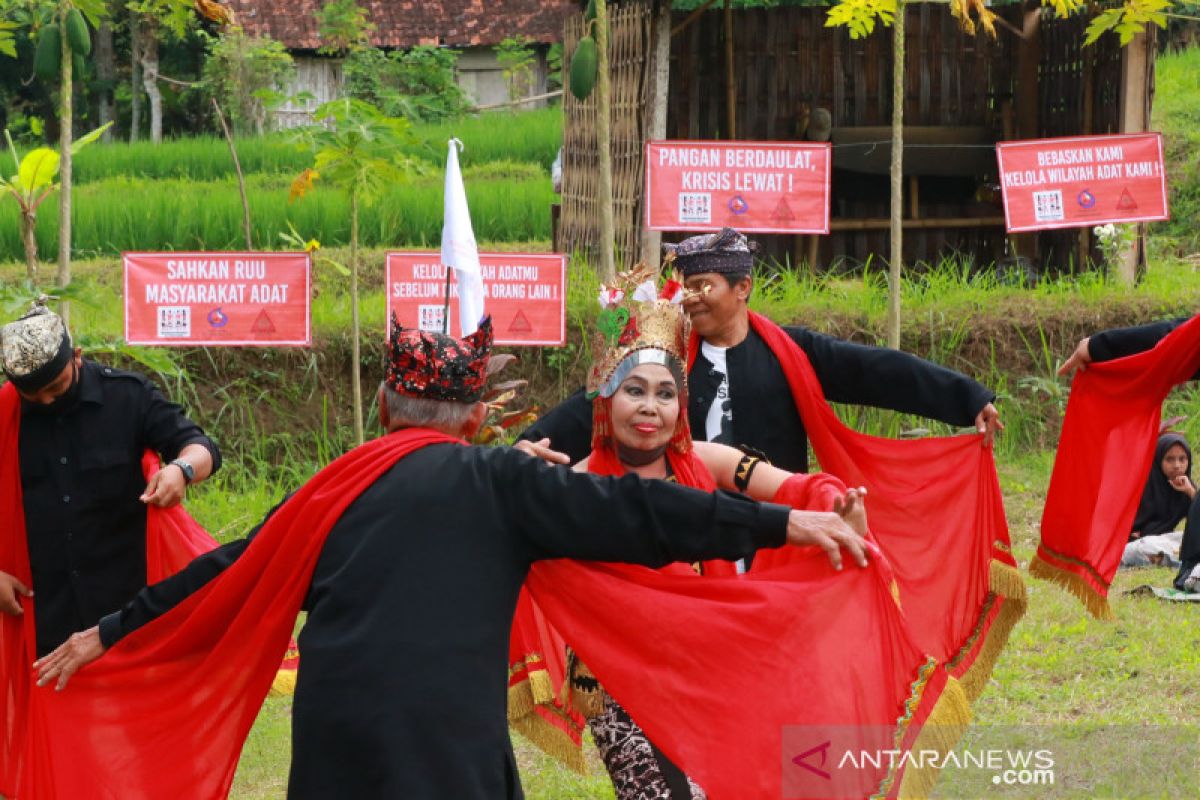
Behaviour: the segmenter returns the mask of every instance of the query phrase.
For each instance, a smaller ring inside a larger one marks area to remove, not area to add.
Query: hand
[[[861,537],[866,537],[868,529],[865,505],[866,487],[860,487],[856,489],[850,489],[843,498],[835,498],[833,510]]]
[[[181,468],[171,464],[167,464],[151,477],[143,493],[139,499],[144,503],[163,508],[170,508],[180,503],[185,497],[187,481]]]
[[[550,448],[550,438],[544,438],[535,443],[528,440],[520,440],[515,444],[514,448],[531,456],[540,458],[550,464],[566,465],[570,463],[570,459],[568,455]]]
[[[867,566],[865,541],[835,512],[823,512],[792,510],[789,514],[787,534],[787,543],[794,546],[816,545],[825,551],[835,569],[842,570],[842,558],[841,549],[845,548],[861,568]]]
[[[101,657],[106,649],[101,642],[98,625],[89,629],[72,635],[54,651],[34,662],[33,668],[37,671],[37,686],[43,686],[57,678],[56,692],[65,689],[70,678],[81,668]]]
[[[0,571],[0,612],[16,616],[23,613],[20,597],[33,597],[33,592],[14,576]]]
[[[1190,480],[1187,475],[1179,475],[1169,481],[1172,488],[1187,495],[1194,499],[1197,490]]]
[[[1004,430],[1004,424],[1000,421],[998,411],[994,405],[989,402],[980,410],[975,419],[975,425],[978,433],[983,434],[983,447],[988,447],[993,444],[996,433]]]
[[[1087,367],[1092,361],[1089,349],[1089,338],[1084,338],[1079,343],[1071,355],[1059,368],[1057,372],[1058,376],[1064,376],[1071,375],[1077,370],[1086,371]]]

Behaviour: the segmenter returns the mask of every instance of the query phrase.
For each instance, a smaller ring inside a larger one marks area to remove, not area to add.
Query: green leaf
[[[109,122],[104,125],[91,131],[73,142],[70,148],[71,155],[75,155],[81,149],[97,140],[110,127],[115,123]]]
[[[58,173],[60,158],[57,152],[48,148],[37,148],[27,154],[22,160],[17,178],[22,190],[31,194],[51,184]]]
[[[108,16],[108,9],[105,0],[73,0],[73,5],[81,11],[93,28],[98,28],[102,18]]]

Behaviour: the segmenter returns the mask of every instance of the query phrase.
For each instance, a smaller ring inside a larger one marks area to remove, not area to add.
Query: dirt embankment
[[[260,441],[283,437],[305,449],[320,438],[342,441],[351,422],[349,335],[317,336],[311,350],[208,349],[181,352],[180,360],[188,372],[188,383],[174,390],[212,432],[224,439],[252,437]],[[904,328],[904,349],[968,374],[989,385],[1015,387],[1028,379],[1051,381],[1055,364],[1067,356],[1081,337],[1097,331],[1192,313],[1197,298],[1182,298],[1166,303],[1141,297],[1115,297],[1099,302],[1073,302],[1060,299],[1009,297],[992,304],[910,314]],[[579,325],[570,326],[565,348],[527,348],[515,350],[521,360],[507,370],[504,377],[530,380],[528,402],[546,409],[583,383],[590,360],[590,343],[583,341]],[[796,316],[792,321],[855,342],[878,344],[883,338],[882,324],[860,315],[834,313]],[[362,356],[363,397],[373,399],[383,364],[382,342],[365,341]]]

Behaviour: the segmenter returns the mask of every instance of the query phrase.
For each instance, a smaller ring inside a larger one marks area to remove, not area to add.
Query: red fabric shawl
[[[417,449],[434,443],[458,441],[433,431],[415,429],[398,432],[367,443],[328,465],[275,512],[240,558],[224,572],[178,606],[121,640],[100,660],[80,671],[64,693],[48,688],[32,689],[26,759],[17,796],[23,800],[46,798],[215,798],[227,796],[242,746],[284,654],[326,536],[348,505],[396,462]],[[29,658],[19,662],[27,678]]]
[[[4,725],[0,737],[0,794],[12,797],[19,783],[25,745],[26,721],[30,715],[31,665],[35,657],[35,632],[34,599],[22,599],[25,614],[18,618],[0,614],[0,721]],[[16,576],[26,585],[31,585],[32,579],[28,558],[18,459],[19,397],[10,384],[0,388],[0,517],[9,521],[0,531],[0,570]],[[216,547],[218,543],[180,506],[164,509],[148,505],[146,536],[148,582],[154,583],[174,574],[197,556]],[[147,450],[142,459],[143,472],[148,480],[161,467],[157,455]],[[295,662],[281,668],[275,684],[282,690],[294,683]]]
[[[1200,316],[1195,316],[1162,339],[1153,349],[1117,360],[1094,364],[1076,374],[1072,385],[1041,524],[1041,542],[1029,569],[1034,575],[1060,583],[1082,600],[1090,613],[1100,618],[1113,618],[1106,599],[1135,515],[1145,478],[1150,469],[1159,428],[1162,403],[1173,387],[1191,378],[1200,366]]]
[[[533,600],[527,588],[523,587],[520,593],[510,636],[508,715],[511,726],[544,751],[581,773],[586,769],[582,751],[582,736],[586,721],[584,714],[570,702],[569,692],[564,688],[566,677],[566,642]],[[716,483],[706,467],[690,449],[686,454],[668,447],[667,456],[672,473],[679,484],[708,491],[715,491]],[[614,476],[625,474],[626,469],[609,446],[592,451],[588,461],[589,473]],[[715,560],[702,563],[703,574],[725,576],[738,574],[732,562]],[[695,574],[689,565],[671,564],[661,570],[669,574]],[[686,433],[686,417],[683,422]]]
[[[978,435],[911,440],[894,440],[864,435],[844,425],[826,401],[807,356],[785,331],[761,315],[750,314],[750,325],[778,358],[822,470],[853,486],[866,486],[869,523],[878,545],[894,570],[902,605],[913,636],[923,652],[946,664],[973,701],[981,693],[1012,627],[1025,610],[1025,588],[1010,550],[1010,542],[992,450],[982,447]],[[773,556],[756,558],[753,570],[766,569],[796,555],[786,549]],[[700,344],[694,335],[690,349],[693,361]]]
[[[595,676],[656,744],[713,798],[800,796],[824,797],[921,796],[930,789],[937,774],[931,769],[839,768],[824,762],[827,778],[797,763],[814,744],[828,743],[836,754],[906,747],[944,751],[952,746],[969,720],[968,702],[957,682],[922,652],[909,634],[894,597],[894,581],[883,555],[876,550],[869,568],[834,572],[822,551],[786,547],[797,555],[783,566],[739,578],[730,561],[703,561],[704,579],[687,564],[673,564],[659,570],[619,564],[591,564],[565,560],[536,562],[526,582],[529,604],[560,630]],[[774,499],[801,508],[829,508],[844,486],[827,475],[796,475],[783,485]],[[693,451],[667,450],[672,472],[681,484],[712,491],[716,481]],[[604,475],[620,475],[626,471],[611,448],[599,448],[589,456],[589,471]],[[535,706],[530,718],[549,731],[562,710],[561,700],[553,706]]]
[[[707,578],[618,564],[588,564],[568,559],[535,563],[525,584],[532,597],[601,682],[659,748],[715,800],[785,796],[839,798],[926,796],[937,773],[916,767],[843,769],[842,753],[907,748],[945,751],[953,746],[969,719],[969,702],[956,681],[914,643],[891,592],[891,577],[883,555],[876,553],[868,567],[834,571],[823,552],[807,548],[789,564],[739,577]],[[814,746],[827,746],[829,759],[810,762],[826,772],[824,777],[801,764]]]

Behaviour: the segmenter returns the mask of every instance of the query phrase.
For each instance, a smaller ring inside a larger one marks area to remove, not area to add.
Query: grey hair
[[[451,401],[412,397],[398,393],[385,383],[381,383],[379,389],[383,392],[390,423],[406,427],[427,427],[449,433],[456,433],[469,421],[475,404]]]

